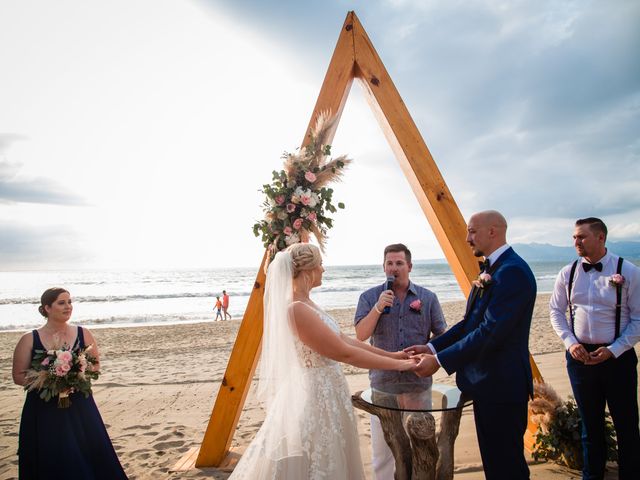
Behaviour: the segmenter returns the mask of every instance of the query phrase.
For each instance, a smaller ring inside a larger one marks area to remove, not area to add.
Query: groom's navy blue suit
[[[473,399],[476,428],[486,478],[512,480],[529,478],[529,472],[524,456],[523,436],[527,425],[527,401],[533,393],[532,375],[529,357],[528,343],[530,326],[536,295],[536,285],[535,278],[526,262],[514,252],[512,248],[508,248],[488,270],[493,280],[482,289],[475,287],[469,296],[465,318],[446,332],[430,342],[436,351],[440,365],[450,374],[456,372],[456,382],[461,391]]]

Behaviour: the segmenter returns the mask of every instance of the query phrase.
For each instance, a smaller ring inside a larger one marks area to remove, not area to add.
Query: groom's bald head
[[[495,210],[488,210],[473,214],[469,220],[467,231],[467,242],[471,246],[475,256],[488,256],[498,248],[506,243],[507,221],[501,213]]]

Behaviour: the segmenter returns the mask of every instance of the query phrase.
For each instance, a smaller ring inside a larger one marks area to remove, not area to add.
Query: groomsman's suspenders
[[[615,323],[615,335],[614,339],[617,339],[620,335],[622,288],[622,284],[617,284],[616,289]],[[571,293],[576,269],[578,264],[578,260],[575,260],[571,268],[568,284],[568,300],[572,332],[575,337],[575,329],[574,325],[575,321],[573,311],[571,300]],[[619,257],[617,265],[617,269],[616,273],[620,276],[623,262],[623,258]]]

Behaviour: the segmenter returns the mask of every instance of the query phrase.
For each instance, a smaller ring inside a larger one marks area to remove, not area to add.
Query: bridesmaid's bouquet
[[[25,391],[38,390],[40,398],[48,402],[54,397],[58,397],[58,408],[69,408],[70,402],[69,395],[74,392],[82,392],[86,398],[92,393],[91,386],[91,381],[98,378],[99,372],[95,367],[95,358],[89,353],[93,345],[82,348],[71,349],[67,344],[57,349],[45,350],[35,350],[30,369],[26,373]]]

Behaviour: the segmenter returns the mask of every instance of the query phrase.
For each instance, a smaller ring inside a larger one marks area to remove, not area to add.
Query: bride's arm
[[[393,352],[384,350],[373,346],[366,342],[350,337],[342,332],[340,335],[343,340],[344,341],[358,348],[361,348],[375,353],[381,355],[391,358],[400,359],[405,359],[410,357],[411,355],[405,351],[401,351]]]
[[[302,303],[294,304],[293,317],[298,336],[302,342],[320,355],[361,368],[388,370],[410,370],[416,363],[414,359],[395,359],[352,344],[346,341],[327,326],[313,309]]]

